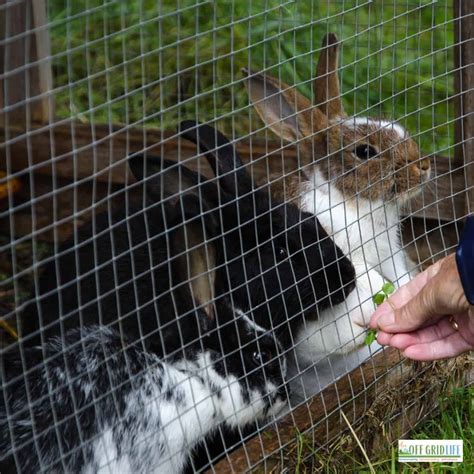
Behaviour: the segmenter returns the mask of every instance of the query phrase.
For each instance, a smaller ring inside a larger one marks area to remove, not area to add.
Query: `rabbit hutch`
[[[117,408],[109,423],[136,423],[120,416],[122,390],[162,390],[164,379],[151,388],[129,366],[128,358],[139,357],[145,373],[160,365],[163,374],[192,372],[178,340],[193,339],[191,363],[212,352],[210,366],[217,380],[241,387],[243,412],[257,391],[264,400],[280,397],[283,409],[259,417],[257,401],[249,423],[222,421],[203,432],[197,401],[192,421],[174,430],[182,431],[185,461],[166,464],[165,453],[180,454],[160,445],[164,462],[173,472],[185,469],[204,472],[342,472],[354,468],[375,472],[374,461],[392,457],[396,442],[439,413],[444,398],[457,391],[472,395],[473,368],[471,354],[439,362],[412,362],[390,347],[381,347],[363,324],[351,324],[351,318],[370,318],[382,289],[400,284],[456,249],[466,216],[474,212],[474,2],[458,0],[326,0],[322,1],[152,0],[0,0],[0,323],[2,395],[0,402],[0,455],[12,472],[73,471],[69,449],[83,452],[79,465],[87,466],[87,444],[100,436],[83,417],[100,418],[107,401]],[[86,350],[87,327],[108,326],[106,350],[91,356],[87,384],[74,357]],[[249,355],[261,361],[276,352],[262,345],[277,346],[278,364],[251,379],[244,368]],[[75,394],[74,380],[95,394],[85,412]],[[106,464],[89,470],[116,469],[121,447],[110,448]],[[73,399],[66,411],[54,404],[56,387]],[[62,432],[64,413],[76,420],[73,437]],[[392,268],[381,281],[367,277],[379,265]],[[356,261],[366,251],[379,255],[377,266],[362,256],[363,272]],[[233,349],[237,354],[221,374],[212,356],[230,361]],[[64,355],[63,366],[47,365],[53,351]],[[49,418],[40,420],[35,410],[46,399]],[[177,387],[170,386],[163,396],[169,404]],[[341,199],[325,208],[323,194]],[[54,432],[53,452],[42,430]],[[183,325],[177,324],[184,313],[195,315]],[[111,380],[95,393],[102,376]],[[20,421],[29,427],[25,433],[15,429]],[[132,338],[133,354],[121,337]],[[194,382],[205,385],[206,377],[194,375]],[[153,311],[152,323],[145,322],[145,311]],[[147,471],[129,461],[128,470]],[[264,391],[271,387],[280,394],[274,398]],[[110,338],[118,324],[119,343]],[[185,404],[185,388],[175,403]],[[25,465],[26,452],[37,464]],[[216,404],[226,397],[221,386]],[[178,353],[166,362],[169,350]],[[324,173],[325,185],[316,184]]]

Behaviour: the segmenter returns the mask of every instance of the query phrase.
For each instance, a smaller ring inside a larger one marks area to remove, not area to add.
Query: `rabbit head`
[[[354,270],[351,264],[329,237],[314,215],[303,212],[295,205],[272,199],[267,191],[254,189],[252,181],[234,147],[224,136],[212,127],[191,121],[181,123],[181,135],[196,143],[208,160],[216,175],[218,183],[216,207],[221,223],[223,235],[219,250],[226,268],[217,284],[224,285],[221,292],[230,291],[232,299],[245,311],[251,308],[255,321],[265,328],[297,321],[300,315],[311,314],[316,308],[320,309],[344,300],[345,296],[353,289]]]
[[[171,255],[170,266],[172,283],[184,301],[193,301],[192,308],[201,308],[208,316],[204,321],[213,322],[214,316],[216,249],[212,241],[220,231],[219,224],[205,199],[201,197],[199,189],[201,181],[205,181],[204,177],[175,162],[164,160],[158,157],[146,157],[142,154],[129,157],[129,165],[136,180],[144,189],[145,211],[164,213],[165,227],[169,233],[168,243]]]
[[[215,328],[207,332],[202,341],[205,350],[211,354],[211,363],[214,375],[209,372],[213,385],[226,393],[235,403],[238,399],[242,400],[240,409],[236,411],[231,402],[227,408],[229,412],[225,415],[230,426],[243,426],[254,421],[256,416],[261,419],[277,413],[286,405],[288,389],[284,381],[287,371],[286,356],[278,339],[273,331],[267,331],[254,322],[252,314],[248,315],[239,309],[231,305],[227,298],[222,298],[216,302],[217,312],[217,322]]]
[[[343,109],[337,72],[339,47],[337,37],[331,33],[324,38],[314,86],[315,105],[294,88],[268,75],[244,70],[249,98],[263,122],[279,137],[288,142],[299,144],[301,162],[306,176],[311,181],[329,181],[335,184],[346,200],[359,199],[392,201],[403,204],[421,190],[421,185],[430,178],[430,159],[421,157],[418,146],[403,127],[395,122],[363,117],[348,117]]]

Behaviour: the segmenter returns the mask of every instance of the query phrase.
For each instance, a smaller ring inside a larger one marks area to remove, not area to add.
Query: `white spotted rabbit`
[[[216,430],[221,425],[233,428],[246,426],[277,414],[286,406],[286,390],[283,382],[286,372],[286,362],[277,339],[254,323],[247,315],[223,300],[216,303],[218,327],[206,332],[208,315],[203,311],[197,312],[203,321],[203,337],[172,356],[164,358],[144,350],[109,327],[90,326],[67,331],[63,338],[52,337],[43,346],[9,352],[2,357],[2,390],[0,394],[0,472],[12,472],[15,465],[19,473],[48,472],[101,473],[180,473],[185,468],[192,450],[203,438]]]
[[[310,321],[298,334],[300,357],[312,363],[328,353],[353,349],[363,340],[362,335],[374,309],[371,295],[380,290],[385,280],[404,284],[416,270],[402,248],[399,234],[400,208],[418,193],[431,174],[429,158],[421,158],[416,144],[398,123],[362,117],[347,117],[342,108],[337,70],[339,45],[335,34],[325,36],[314,85],[315,106],[294,88],[267,75],[244,70],[250,100],[262,119],[272,131],[287,142],[298,143],[304,180],[292,175],[285,178],[270,176],[274,194],[287,200],[299,201],[302,209],[315,214],[323,226],[354,265],[356,272],[356,288],[343,302],[321,313],[318,321]],[[283,196],[282,185],[285,180],[291,182],[285,186],[287,196]]]

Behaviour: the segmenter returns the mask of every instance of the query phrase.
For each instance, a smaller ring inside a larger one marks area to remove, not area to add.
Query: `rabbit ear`
[[[313,89],[315,100],[315,105],[330,119],[344,115],[344,111],[342,105],[340,97],[340,89],[339,80],[337,72],[339,53],[339,42],[337,36],[333,33],[329,33],[323,38],[322,47],[317,66],[316,78],[313,85]]]
[[[289,142],[294,142],[304,137],[312,135],[313,131],[319,131],[326,128],[326,119],[319,109],[315,109],[309,100],[297,91],[295,87],[290,86],[266,74],[255,73],[246,69],[241,70],[247,76],[246,85],[250,99],[260,117],[274,133]]]
[[[174,161],[164,159],[158,156],[153,156],[141,154],[129,156],[128,163],[133,175],[137,181],[142,183],[145,187],[147,196],[154,202],[161,200],[167,197],[176,196],[185,191],[192,190],[198,194],[199,184],[206,180],[203,176]]]
[[[202,306],[207,318],[199,322],[203,331],[209,330],[215,320],[214,311],[216,252],[215,245],[208,240],[219,233],[217,221],[204,203],[200,203],[195,195],[187,195],[182,197],[181,202],[176,203],[176,207],[182,207],[185,219],[191,219],[178,227],[171,237],[174,253],[179,255],[177,262],[178,282],[188,282],[190,293],[193,299],[195,307]]]
[[[217,178],[218,177],[221,188],[232,196],[248,193],[252,191],[252,182],[250,177],[246,171],[239,155],[235,148],[225,136],[213,127],[194,121],[189,120],[181,122],[179,129],[179,133],[184,137],[197,144],[199,151],[205,155]]]
[[[165,196],[161,184],[164,181],[160,175],[163,168],[163,160],[157,156],[148,156],[144,154],[135,154],[128,157],[128,163],[133,175],[138,183],[142,183],[145,188],[146,194],[152,201],[161,200]]]
[[[216,215],[216,210],[208,204],[203,197],[193,193],[185,193],[167,201],[166,206],[166,218],[167,228],[177,227],[188,222],[205,229],[207,239],[219,235],[219,222]]]
[[[203,309],[207,316],[207,320],[201,321],[201,326],[204,331],[208,331],[215,319],[214,310],[216,254],[214,244],[205,244],[202,238],[201,229],[197,229],[197,226],[187,226],[188,230],[188,247],[197,247],[189,252],[189,265],[190,289],[196,305],[202,305]]]

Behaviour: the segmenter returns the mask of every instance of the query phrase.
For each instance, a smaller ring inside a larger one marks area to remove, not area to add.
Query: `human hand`
[[[474,348],[474,307],[467,302],[457,269],[454,253],[436,263],[415,277],[412,281],[400,288],[384,303],[378,307],[371,319],[370,326],[379,330],[377,337],[378,342],[383,345],[389,345],[398,349],[408,358],[423,361],[442,359],[456,356]]]

